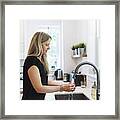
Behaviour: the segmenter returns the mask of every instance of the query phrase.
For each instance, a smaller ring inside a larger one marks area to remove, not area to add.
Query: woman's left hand
[[[62,84],[60,90],[61,91],[63,91],[70,92],[75,90],[75,84],[71,83],[67,83],[69,84]]]

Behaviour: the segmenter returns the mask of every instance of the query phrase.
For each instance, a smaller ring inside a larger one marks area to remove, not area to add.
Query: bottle
[[[95,81],[92,87],[91,94],[92,99],[95,100],[96,100],[96,92],[97,88],[96,83]]]

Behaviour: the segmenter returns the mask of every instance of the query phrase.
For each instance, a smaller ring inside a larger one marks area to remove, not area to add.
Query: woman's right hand
[[[64,84],[60,86],[60,91],[65,91],[70,92],[75,90],[75,84],[71,83],[67,83],[69,84]]]

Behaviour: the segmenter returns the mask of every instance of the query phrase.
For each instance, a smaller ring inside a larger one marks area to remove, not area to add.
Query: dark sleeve
[[[40,65],[41,67],[41,64],[39,60],[35,57],[28,57],[25,62],[25,66],[27,70],[32,66],[34,65],[39,68]]]

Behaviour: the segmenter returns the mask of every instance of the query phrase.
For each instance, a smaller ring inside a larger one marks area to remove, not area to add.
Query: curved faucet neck
[[[93,64],[89,62],[83,62],[79,64],[75,69],[75,72],[74,79],[77,73],[78,73],[78,69],[82,66],[85,65],[89,65],[93,67],[94,67],[95,71],[96,69],[97,81],[97,92],[96,90],[97,94],[97,100],[99,100],[100,93],[99,95],[100,91],[100,86],[99,73],[97,67]]]

